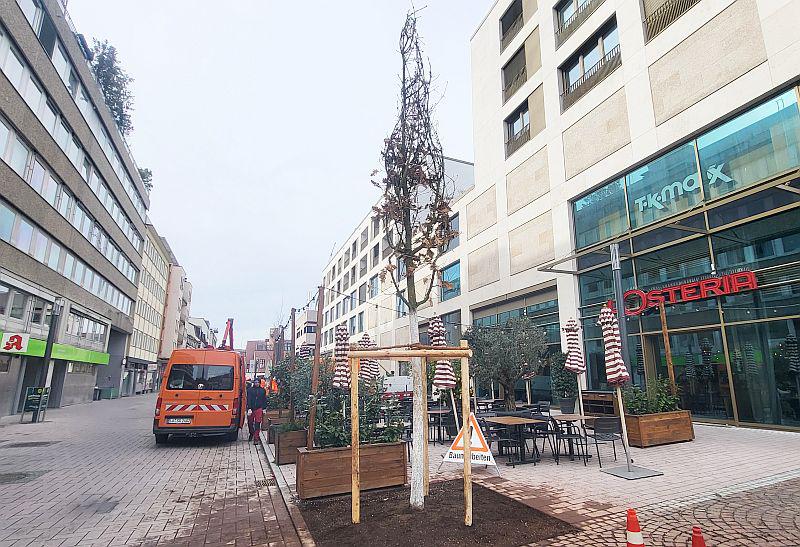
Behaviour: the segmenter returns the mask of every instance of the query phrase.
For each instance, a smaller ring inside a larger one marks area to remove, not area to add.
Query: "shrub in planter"
[[[680,409],[680,397],[676,394],[672,394],[668,380],[662,379],[656,379],[648,382],[646,391],[637,386],[628,386],[623,391],[623,398],[626,412],[625,417],[628,432],[629,442],[632,446],[645,447],[694,440],[694,434],[690,411]]]
[[[564,368],[567,355],[560,352],[553,355],[550,361],[551,381],[551,389],[554,401],[558,399],[561,412],[566,413],[574,412],[578,391],[577,376]]]
[[[298,448],[296,480],[297,492],[301,499],[350,492],[351,441],[350,402],[348,394],[340,390],[331,390],[319,399],[317,405],[315,436],[317,449]],[[363,490],[406,484],[407,451],[404,442],[398,442],[403,432],[402,423],[393,420],[381,427],[377,425],[383,394],[383,384],[381,378],[374,384],[361,383],[359,401],[359,426],[361,474],[361,486]]]

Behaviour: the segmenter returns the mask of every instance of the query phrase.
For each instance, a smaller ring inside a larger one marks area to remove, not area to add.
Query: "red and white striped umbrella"
[[[630,381],[630,376],[625,365],[621,352],[621,338],[617,318],[614,312],[607,306],[603,306],[598,321],[601,328],[605,350],[605,358],[607,382],[609,385],[618,386]]]
[[[452,364],[447,360],[440,360],[436,362],[433,385],[440,389],[454,389],[456,386],[456,380]],[[446,331],[440,316],[436,316],[431,319],[428,330],[431,346],[438,347],[446,347]]]
[[[334,388],[347,389],[350,387],[350,374],[348,357],[349,345],[349,335],[348,330],[345,324],[341,324],[336,327],[335,334],[334,358],[335,364],[334,375],[332,383]]]
[[[581,345],[579,334],[580,327],[574,318],[570,318],[562,329],[565,332],[567,341],[567,357],[563,368],[578,375],[586,372],[586,367]]]
[[[363,380],[370,382],[376,380],[379,375],[379,368],[377,360],[373,359],[361,359],[360,362],[359,373],[359,377]],[[368,333],[364,333],[364,334],[357,344],[360,349],[369,349],[377,346],[371,339]]]

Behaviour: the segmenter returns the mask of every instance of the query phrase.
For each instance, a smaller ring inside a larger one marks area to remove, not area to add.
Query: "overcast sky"
[[[331,251],[342,244],[379,195],[369,182],[369,171],[380,166],[379,150],[395,119],[399,68],[397,41],[410,2],[406,0],[288,1],[144,0],[113,2],[106,0],[69,0],[68,9],[79,31],[89,38],[107,39],[117,48],[125,70],[134,78],[134,134],[129,138],[138,165],[154,171],[150,216],[159,233],[167,238],[194,287],[191,315],[207,317],[222,332],[226,317],[236,318],[236,345],[242,347],[245,340],[264,338],[269,327],[286,318],[292,306],[302,307],[319,283]],[[490,0],[429,0],[421,15],[420,28],[442,98],[436,113],[445,155],[473,161],[469,39],[491,4]]]

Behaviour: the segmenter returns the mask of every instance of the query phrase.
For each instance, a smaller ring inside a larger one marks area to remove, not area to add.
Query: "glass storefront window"
[[[711,273],[711,264],[708,243],[705,237],[693,240],[661,249],[635,258],[636,264],[638,287],[644,289],[653,286],[678,281],[690,277]]]
[[[717,329],[670,334],[670,343],[675,376],[681,399],[681,408],[692,411],[693,416],[726,420],[733,419],[732,400],[730,396],[729,381],[722,341],[721,331]],[[669,378],[662,336],[658,334],[645,337],[645,344],[651,344],[651,350],[656,357],[657,375],[661,378]]]
[[[740,421],[776,425],[800,426],[800,358],[798,353],[797,336],[800,329],[800,319],[792,319],[733,326],[726,329],[731,367]]]
[[[697,139],[701,168],[706,199],[713,199],[738,189],[746,187],[782,172],[800,166],[800,117],[795,90],[790,90],[724,124]]]
[[[594,304],[601,304],[613,298],[614,290],[611,266],[606,266],[579,275],[579,280],[581,304],[583,306]],[[632,264],[630,260],[625,260],[621,262],[622,274],[623,291],[633,288],[634,284]]]
[[[694,144],[690,142],[654,160],[648,164],[625,176],[630,214],[631,228],[638,228],[688,209],[701,201],[700,183],[695,155]]]
[[[625,208],[624,185],[624,179],[619,179],[587,195],[573,203],[573,212],[575,228],[576,248],[580,249],[622,233],[628,228],[627,215]]]
[[[782,286],[771,287],[723,297],[721,298],[724,316],[727,323],[788,316],[793,315],[800,315],[800,286],[794,284]]]
[[[757,193],[708,210],[708,224],[710,228],[715,228],[789,205],[800,201],[800,195],[778,188],[770,188]]]
[[[721,270],[739,267],[750,269],[759,269],[800,260],[800,209],[796,209],[719,232],[711,237],[717,266]]]

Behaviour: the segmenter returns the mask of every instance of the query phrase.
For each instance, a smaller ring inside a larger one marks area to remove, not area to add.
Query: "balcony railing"
[[[515,76],[511,80],[506,86],[504,90],[503,97],[505,103],[527,80],[527,75],[526,68],[524,65]]]
[[[526,125],[517,133],[513,136],[505,143],[506,157],[508,157],[521,147],[523,145],[530,140],[530,126]]]
[[[645,37],[648,42],[674,22],[701,0],[668,0],[645,18]]]
[[[587,70],[583,76],[568,86],[561,95],[562,112],[571,106],[591,89],[621,65],[621,55],[620,46],[617,45],[594,65]]]
[[[556,31],[555,36],[557,48],[565,42],[574,32],[591,14],[596,8],[602,4],[604,0],[590,0],[580,6],[571,17],[562,23]]]
[[[505,49],[508,45],[519,32],[523,25],[523,15],[521,12],[518,17],[511,24],[501,38],[501,51]]]

